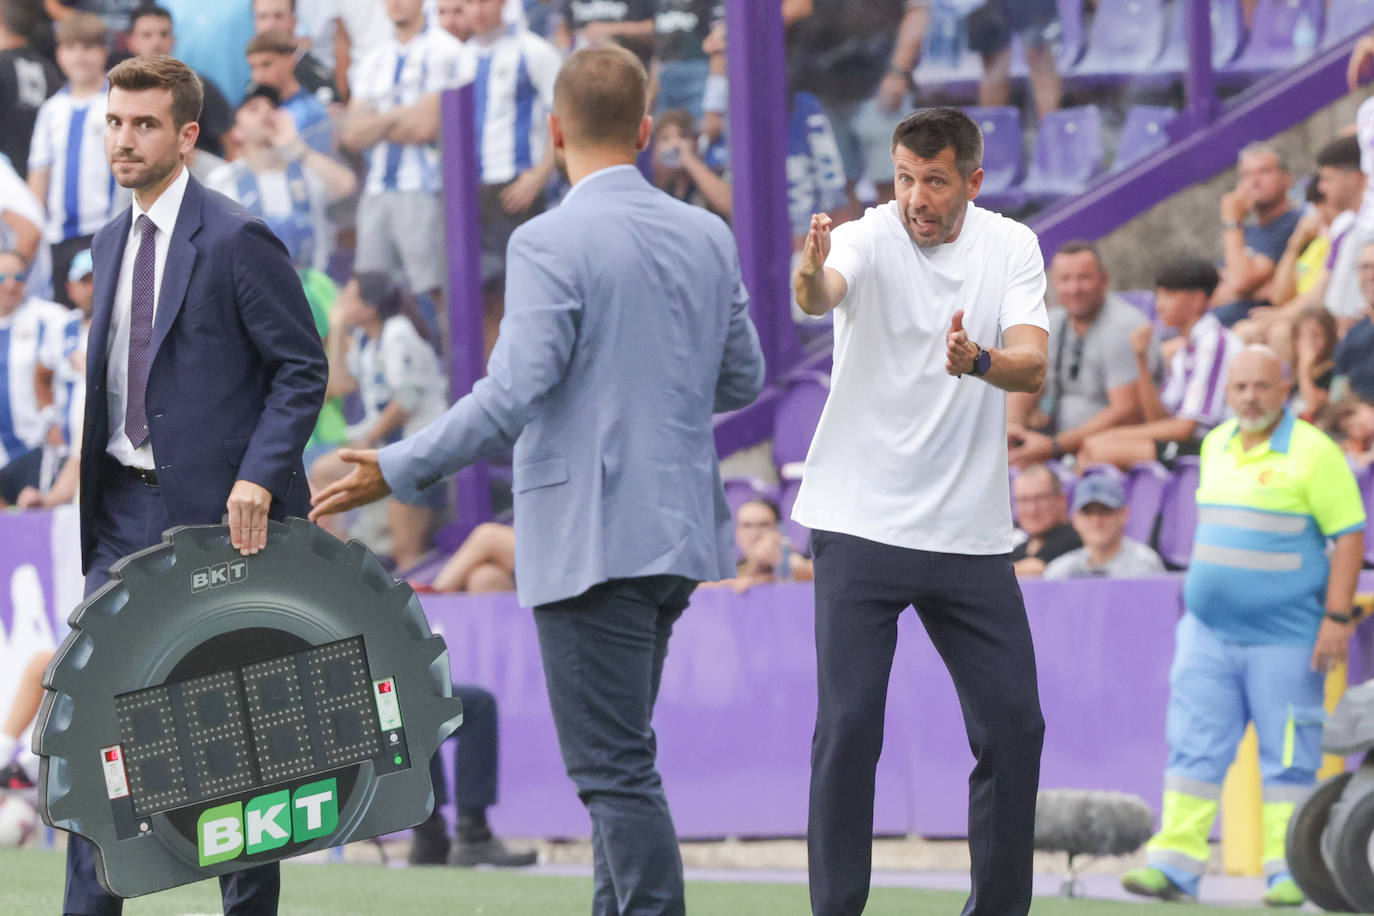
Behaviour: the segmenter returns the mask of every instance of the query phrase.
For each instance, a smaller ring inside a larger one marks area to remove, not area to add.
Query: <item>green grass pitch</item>
[[[585,916],[590,910],[590,880],[504,871],[443,868],[396,869],[354,864],[286,864],[283,879],[282,916],[553,916]],[[60,912],[64,855],[53,851],[0,849],[0,916],[44,916]],[[806,885],[688,882],[688,912],[694,916],[801,916],[809,912]],[[953,916],[962,905],[963,894],[923,890],[878,888],[873,891],[865,916]],[[217,884],[209,881],[126,902],[125,916],[173,916],[220,913]],[[1037,916],[1140,916],[1142,909],[1136,904],[1038,898],[1031,912]],[[1218,913],[1218,908],[1170,904],[1165,911],[1171,916],[1195,916]],[[1228,916],[1258,916],[1262,909],[1221,909]]]

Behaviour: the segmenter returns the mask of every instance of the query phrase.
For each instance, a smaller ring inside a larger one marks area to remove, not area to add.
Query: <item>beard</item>
[[[122,168],[116,169],[112,168],[117,182],[123,188],[138,190],[155,185],[162,180],[176,168],[181,159],[177,154],[165,160],[151,161],[144,159],[127,159],[116,164]]]
[[[906,233],[919,248],[933,248],[945,243],[955,234],[962,223],[959,218],[968,204],[968,199],[957,199],[945,213],[939,213],[933,210],[924,208],[911,215],[905,208],[898,208]],[[923,228],[917,220],[927,224]]]
[[[1237,415],[1238,428],[1243,432],[1250,433],[1260,432],[1268,428],[1276,422],[1282,412],[1282,406],[1255,417],[1247,417],[1243,415]]]

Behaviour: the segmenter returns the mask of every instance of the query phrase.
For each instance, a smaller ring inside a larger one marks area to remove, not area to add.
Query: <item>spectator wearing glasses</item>
[[[1158,460],[1167,463],[1180,456],[1199,454],[1203,436],[1229,416],[1225,395],[1226,366],[1244,344],[1207,307],[1219,283],[1217,269],[1207,260],[1185,257],[1164,266],[1156,278],[1156,308],[1160,322],[1176,330],[1182,343],[1169,360],[1163,390],[1157,388],[1148,367],[1153,345],[1153,325],[1147,324],[1134,329],[1130,338],[1137,368],[1137,389],[1144,422],[1094,433],[1083,443],[1078,455],[1080,468],[1095,463],[1112,464],[1124,469],[1139,461]]]
[[[1012,487],[1020,540],[1012,550],[1011,559],[1017,577],[1039,577],[1053,560],[1084,545],[1068,519],[1066,500],[1059,477],[1045,464],[1036,464],[1024,469],[1017,477]]]
[[[1109,289],[1110,278],[1094,245],[1086,242],[1070,242],[1061,247],[1050,264],[1050,279],[1059,306],[1050,311],[1051,341],[1045,385],[1039,393],[1008,393],[1008,429],[1009,461],[1015,468],[1076,454],[1090,434],[1141,420],[1136,382],[1139,372],[1131,349],[1130,334],[1150,323],[1143,313]]]

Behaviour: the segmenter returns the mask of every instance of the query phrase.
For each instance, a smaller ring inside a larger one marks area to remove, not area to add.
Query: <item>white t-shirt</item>
[[[347,356],[347,367],[357,383],[364,408],[364,418],[349,429],[349,439],[355,439],[369,433],[384,410],[394,399],[410,414],[400,432],[407,437],[417,432],[444,412],[447,407],[446,386],[435,351],[420,335],[408,318],[397,315],[386,320],[379,338],[374,342],[360,330],[355,331]]]
[[[974,555],[1007,554],[1012,548],[1005,419],[1005,392],[975,377],[950,377],[945,370],[945,335],[954,313],[962,308],[970,339],[988,348],[998,346],[1003,329],[1022,324],[1047,329],[1044,263],[1036,235],[1021,224],[970,204],[958,239],[930,250],[917,248],[908,235],[892,202],[834,230],[827,266],[839,271],[848,285],[847,297],[834,311],[834,361],[830,393],[810,449],[793,515],[800,524],[905,548]]]

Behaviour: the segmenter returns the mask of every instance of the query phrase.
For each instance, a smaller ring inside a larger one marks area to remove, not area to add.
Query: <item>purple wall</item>
[[[662,772],[679,831],[685,837],[733,835],[800,835],[805,832],[810,743],[815,711],[812,588],[803,584],[756,589],[739,597],[726,590],[700,590],[673,635],[655,719]],[[1158,808],[1165,755],[1164,716],[1181,578],[1164,577],[1137,581],[1083,580],[1065,583],[1025,582],[1023,587],[1039,660],[1040,691],[1048,725],[1041,786],[1113,789],[1136,793]],[[587,836],[590,823],[561,767],[530,612],[517,606],[512,596],[425,596],[429,619],[446,634],[454,678],[483,685],[498,695],[502,727],[501,800],[492,813],[499,831],[510,835]],[[886,743],[879,769],[875,829],[881,833],[956,836],[965,833],[968,771],[972,764],[956,699],[944,668],[911,613],[903,616],[888,701]],[[1361,591],[1374,590],[1374,575],[1365,574]]]

